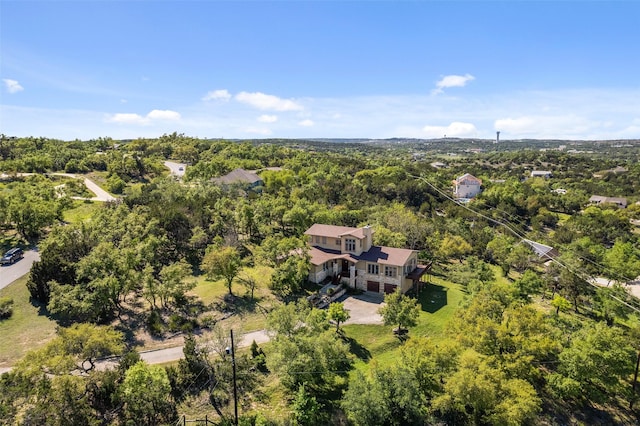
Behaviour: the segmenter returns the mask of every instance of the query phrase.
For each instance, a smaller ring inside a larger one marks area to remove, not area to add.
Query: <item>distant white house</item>
[[[535,177],[551,178],[552,176],[552,172],[550,171],[540,171],[534,170],[533,172],[532,170],[530,175],[532,178]]]
[[[480,194],[481,190],[482,181],[470,174],[466,173],[453,181],[454,189],[454,196],[457,198],[473,198],[479,194]]]

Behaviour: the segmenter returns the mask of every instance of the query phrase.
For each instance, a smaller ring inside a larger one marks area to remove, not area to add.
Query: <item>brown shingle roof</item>
[[[455,182],[460,185],[482,185],[482,181],[474,176],[468,173],[465,174],[457,178],[454,182]]]
[[[365,261],[397,266],[403,266],[414,252],[413,250],[380,246],[372,246],[370,250],[361,254],[358,258]]]
[[[365,238],[361,228],[354,228],[350,227],[340,226],[321,224],[313,224],[306,232],[305,230],[305,235],[320,236],[324,237],[339,238],[344,235],[350,235],[360,239]]]
[[[328,261],[338,259],[346,259],[354,263],[358,260],[353,256],[349,254],[342,254],[337,250],[323,249],[316,247],[312,246],[309,251],[310,259],[311,264],[316,265],[320,265]]]
[[[235,183],[243,183],[252,184],[263,180],[256,174],[256,173],[239,168],[234,170],[226,175],[213,179],[215,182],[228,185]]]

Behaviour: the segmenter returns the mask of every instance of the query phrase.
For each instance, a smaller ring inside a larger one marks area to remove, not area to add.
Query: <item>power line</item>
[[[485,215],[482,213],[472,209],[465,204],[456,200],[421,176],[409,175],[411,177],[422,180],[440,195],[466,210],[495,224],[505,228],[521,240],[531,246],[531,244],[527,238],[505,223],[494,219]],[[598,289],[603,288],[590,281],[590,277],[586,278],[555,258],[549,257],[552,262],[567,270],[572,274],[594,287]],[[625,301],[609,293],[608,296],[638,313],[640,313],[640,309],[636,308]],[[602,265],[598,265],[606,270]],[[573,254],[577,254],[574,251]]]

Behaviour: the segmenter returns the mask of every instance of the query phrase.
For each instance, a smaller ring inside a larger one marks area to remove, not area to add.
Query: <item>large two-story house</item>
[[[373,229],[369,226],[357,228],[320,224],[314,224],[305,233],[309,239],[311,267],[309,274],[309,281],[319,284],[328,278],[344,283],[353,288],[382,293],[390,293],[399,289],[403,293],[419,283],[423,275],[429,267],[418,265],[418,252],[414,250],[373,245]]]
[[[480,194],[481,190],[482,181],[474,176],[468,173],[466,173],[453,181],[454,189],[454,196],[457,198],[461,198],[468,199],[473,198]]]

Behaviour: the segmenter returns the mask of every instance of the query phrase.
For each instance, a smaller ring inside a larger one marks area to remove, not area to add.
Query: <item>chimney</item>
[[[370,225],[367,225],[362,228],[365,239],[364,244],[363,251],[367,251],[371,248],[372,244],[372,240],[373,230]]]

